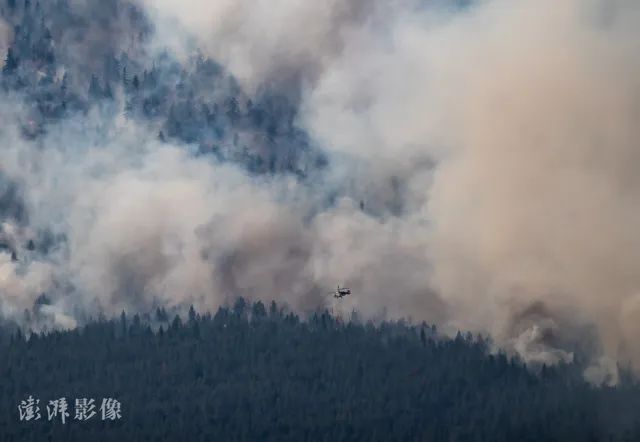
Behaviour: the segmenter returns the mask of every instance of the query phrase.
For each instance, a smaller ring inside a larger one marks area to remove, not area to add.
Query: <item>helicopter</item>
[[[329,293],[335,297],[333,298],[339,299],[351,294],[351,290],[349,288],[343,287],[342,288],[338,285],[336,291],[332,292]]]

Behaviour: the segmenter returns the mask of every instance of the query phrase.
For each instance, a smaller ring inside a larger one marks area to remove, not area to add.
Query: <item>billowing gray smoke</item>
[[[0,173],[19,183],[28,216],[26,225],[2,225],[2,236],[21,250],[16,261],[0,250],[0,287],[5,315],[30,307],[42,292],[52,293],[60,322],[71,323],[77,310],[98,308],[107,312],[188,303],[211,309],[234,296],[283,300],[301,311],[326,303],[326,292],[339,282],[351,285],[354,295],[333,308],[349,312],[353,307],[369,317],[386,314],[436,322],[446,330],[468,329],[492,333],[498,344],[532,362],[571,361],[575,351],[588,351],[596,361],[585,374],[595,382],[615,382],[615,359],[640,368],[640,325],[640,237],[636,231],[640,217],[640,30],[640,6],[632,0],[486,0],[459,9],[410,0],[355,2],[179,1],[143,2],[157,22],[152,48],[167,46],[186,59],[193,43],[228,66],[248,91],[270,84],[282,89],[290,80],[301,102],[298,122],[332,158],[324,175],[301,182],[282,175],[256,178],[233,166],[191,156],[183,146],[157,142],[154,130],[123,118],[104,124],[98,114],[57,124],[38,144],[23,140],[6,117],[1,136],[2,158]],[[66,241],[45,256],[24,246],[46,228]],[[15,115],[15,103],[3,105],[3,115]],[[338,192],[339,200],[327,205],[328,194]]]
[[[5,223],[2,232],[8,248],[3,255],[3,310],[17,316],[36,302],[41,293],[51,294],[61,313],[73,317],[75,311],[100,311],[112,315],[124,310],[148,310],[156,305],[193,305],[210,310],[240,294],[251,299],[280,300],[299,310],[323,307],[334,282],[351,281],[363,292],[368,292],[372,300],[361,307],[365,313],[376,314],[385,303],[385,293],[397,290],[398,300],[389,306],[396,316],[405,313],[425,296],[425,279],[419,277],[423,250],[405,233],[400,219],[388,223],[365,215],[349,198],[333,207],[311,217],[323,199],[312,184],[302,184],[290,177],[251,177],[237,167],[190,154],[184,147],[161,143],[145,129],[122,117],[112,122],[98,112],[53,125],[38,143],[24,140],[10,128],[2,131],[3,161],[0,171],[6,179],[18,183],[29,217],[27,226]],[[29,243],[41,244],[38,233],[43,231],[62,239],[45,256],[29,248]],[[3,111],[8,122],[20,115],[14,102]],[[387,267],[390,260],[404,264],[397,269]],[[375,279],[365,276],[370,273],[379,275]]]

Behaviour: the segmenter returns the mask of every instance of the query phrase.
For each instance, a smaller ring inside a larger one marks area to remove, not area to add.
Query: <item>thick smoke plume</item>
[[[502,342],[512,340],[519,349],[543,327],[566,338],[589,324],[596,325],[605,353],[615,359],[630,360],[638,368],[640,349],[637,344],[639,239],[636,226],[640,215],[638,103],[640,96],[637,20],[640,8],[632,2],[489,1],[438,22],[428,11],[423,19],[399,16],[393,35],[390,51],[356,44],[310,95],[308,124],[338,149],[369,159],[419,159],[429,151],[439,161],[429,184],[420,175],[408,179],[414,189],[422,186],[427,197],[416,204],[431,226],[414,234],[428,239],[427,253],[433,270],[429,281],[448,304],[452,322],[463,328],[491,330]],[[514,319],[525,319],[528,308],[538,303],[554,314],[543,315],[526,333],[515,335]],[[352,105],[359,96],[369,97],[365,111]],[[554,354],[551,359],[568,359],[570,354]]]
[[[332,307],[345,313],[354,308],[371,318],[383,314],[436,322],[446,330],[469,329],[493,334],[498,344],[535,364],[573,360],[576,352],[588,353],[595,361],[585,374],[595,382],[616,382],[615,360],[640,368],[640,326],[640,238],[637,228],[640,217],[640,36],[637,27],[640,8],[634,1],[574,0],[490,0],[455,6],[447,2],[308,1],[142,1],[156,27],[149,51],[167,47],[186,60],[196,47],[226,66],[250,94],[266,88],[280,92],[300,103],[296,122],[330,157],[328,169],[302,182],[286,175],[252,176],[234,166],[192,155],[179,144],[160,143],[152,129],[121,117],[105,124],[99,114],[58,123],[37,143],[23,140],[8,119],[1,133],[2,159],[0,174],[18,184],[29,220],[2,226],[3,243],[12,244],[0,261],[0,283],[5,314],[31,307],[42,292],[52,293],[60,321],[72,322],[78,311],[117,311],[190,303],[210,309],[236,296],[283,300],[302,312],[327,304],[327,292],[338,282],[350,285],[355,295]],[[25,247],[45,231],[62,240],[45,254]],[[15,105],[6,105],[4,115],[15,113]],[[25,250],[12,261],[10,250]]]

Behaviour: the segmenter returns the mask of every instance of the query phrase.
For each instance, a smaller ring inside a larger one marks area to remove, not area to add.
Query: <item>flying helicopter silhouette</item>
[[[333,298],[339,299],[351,294],[351,290],[349,288],[343,287],[342,288],[338,285],[336,291],[332,292],[329,293],[335,297]]]

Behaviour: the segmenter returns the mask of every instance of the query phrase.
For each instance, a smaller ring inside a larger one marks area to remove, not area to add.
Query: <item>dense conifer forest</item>
[[[137,3],[124,0],[70,2],[66,0],[45,1],[31,0],[0,0],[0,17],[14,38],[6,50],[0,83],[4,93],[18,94],[28,110],[22,129],[25,137],[34,139],[46,133],[48,125],[67,118],[86,114],[93,109],[100,109],[102,118],[111,119],[121,114],[153,127],[161,141],[171,141],[194,145],[198,154],[208,154],[243,165],[251,173],[291,172],[301,177],[311,168],[321,166],[325,160],[319,152],[312,152],[306,135],[293,124],[296,113],[296,84],[285,93],[262,88],[252,96],[248,96],[223,66],[195,51],[187,61],[179,62],[166,51],[149,51],[147,45],[153,31],[153,25]]]
[[[584,382],[575,364],[531,370],[501,353],[490,353],[484,338],[460,334],[452,339],[441,336],[434,327],[403,322],[361,323],[355,315],[351,320],[341,320],[324,311],[304,320],[274,304],[265,308],[261,301],[251,305],[240,299],[230,308],[221,308],[214,314],[199,315],[192,309],[186,318],[171,317],[161,308],[155,314],[94,321],[80,329],[31,335],[27,340],[21,332],[2,333],[0,368],[0,432],[2,441],[163,440],[215,441],[484,441],[636,441],[640,436],[640,386],[626,378],[617,388],[596,388]],[[45,404],[63,396],[70,402],[70,415],[64,425],[55,417],[49,422]],[[95,398],[97,415],[85,422],[74,419],[74,398]],[[30,395],[40,400],[41,419],[20,422],[18,405]],[[98,408],[101,398],[115,398],[122,404],[121,419],[102,421]]]
[[[129,272],[126,259],[114,266],[123,273],[123,296],[142,306],[115,319],[100,317],[86,320],[92,312],[65,310],[81,326],[64,330],[54,321],[58,301],[80,296],[64,269],[54,277],[50,292],[30,297],[28,310],[7,308],[15,299],[0,291],[0,441],[305,441],[554,442],[640,441],[640,383],[620,366],[620,381],[615,387],[590,385],[582,378],[586,363],[579,354],[571,364],[531,366],[496,349],[489,338],[462,332],[447,338],[432,325],[398,321],[366,322],[355,315],[343,320],[323,310],[304,318],[275,303],[237,301],[212,313],[198,313],[192,308],[183,318],[161,307],[149,314],[134,314],[149,306],[135,296],[148,288]],[[296,122],[302,85],[294,82],[287,88],[264,85],[249,94],[223,65],[197,51],[180,60],[168,51],[149,50],[155,26],[137,0],[0,0],[1,58],[0,99],[17,120],[19,140],[46,151],[45,137],[61,123],[78,124],[95,119],[106,127],[124,117],[149,131],[160,144],[170,144],[212,161],[235,164],[250,177],[285,175],[301,183],[328,168],[330,159]],[[64,233],[49,231],[40,218],[31,231],[29,206],[20,177],[7,174],[0,158],[0,258],[9,270],[0,277],[32,275],[47,264],[57,265],[73,252]],[[406,183],[393,172],[389,200],[379,204],[382,219],[397,217],[404,210],[401,195]],[[75,399],[95,399],[92,417],[80,421],[75,414]],[[122,405],[118,415],[105,418],[101,409],[102,399],[115,399]],[[283,252],[291,264],[312,254],[296,244]],[[68,401],[68,415],[62,424],[63,409],[54,413],[46,406],[62,397]],[[234,272],[232,244],[221,268]],[[329,207],[335,198],[331,187],[318,199]],[[362,213],[375,212],[370,203],[354,198]],[[12,293],[40,286],[25,283]],[[464,8],[473,2],[455,1],[456,7]],[[313,210],[303,216],[300,224],[315,215]]]

